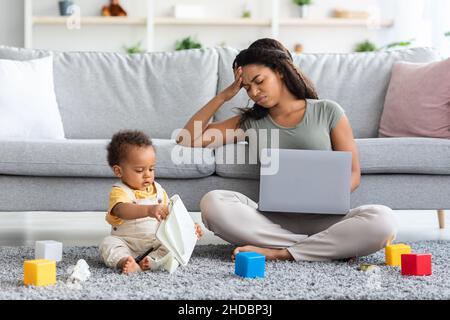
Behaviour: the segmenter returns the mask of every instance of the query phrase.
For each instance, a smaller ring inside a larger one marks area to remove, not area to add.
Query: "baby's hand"
[[[195,223],[195,232],[196,234],[198,239],[201,239],[203,236],[203,231],[201,227],[198,223]]]
[[[167,205],[163,205],[157,204],[159,205],[153,205],[149,206],[148,212],[148,216],[156,218],[159,221],[164,220],[167,216],[169,214],[168,207]]]

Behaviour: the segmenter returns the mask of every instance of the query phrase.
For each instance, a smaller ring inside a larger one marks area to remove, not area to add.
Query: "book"
[[[173,257],[183,266],[187,265],[197,242],[197,236],[195,232],[195,225],[188,211],[185,207],[179,195],[175,195],[170,198],[169,207],[169,213],[166,219],[162,220],[156,232],[156,238],[169,250]]]

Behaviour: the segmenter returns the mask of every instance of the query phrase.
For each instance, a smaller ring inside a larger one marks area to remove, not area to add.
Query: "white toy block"
[[[59,242],[51,240],[45,240],[43,241],[36,241],[35,246],[35,259],[43,259],[57,261],[57,262],[62,260],[62,247],[63,247],[61,242]]]

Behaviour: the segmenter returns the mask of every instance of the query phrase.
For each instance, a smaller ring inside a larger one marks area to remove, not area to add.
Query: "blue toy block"
[[[238,276],[249,278],[264,277],[265,267],[265,256],[255,252],[241,252],[236,255],[235,262],[235,274],[240,275]]]

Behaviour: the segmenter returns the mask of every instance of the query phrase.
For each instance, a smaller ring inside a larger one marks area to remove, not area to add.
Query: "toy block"
[[[401,264],[401,255],[403,254],[407,254],[411,253],[411,247],[405,244],[392,244],[394,245],[389,245],[385,247],[385,261],[386,265],[393,266],[400,266]]]
[[[23,265],[24,271],[24,284],[29,285],[42,286],[54,284],[56,283],[56,262],[42,259],[38,260],[26,260]]]
[[[35,259],[41,259],[52,260],[57,261],[57,262],[62,260],[62,247],[63,247],[61,242],[59,242],[51,240],[46,240],[42,241],[36,241],[35,246]]]
[[[362,271],[369,273],[374,272],[375,272],[379,269],[378,266],[366,263],[362,263],[359,267],[359,270]]]
[[[238,276],[249,278],[264,277],[265,267],[265,256],[255,252],[241,252],[236,255],[235,266],[235,274],[240,275]]]
[[[432,264],[431,262],[432,258],[431,254],[427,253],[421,254],[401,254],[401,275],[427,276],[432,274]]]

